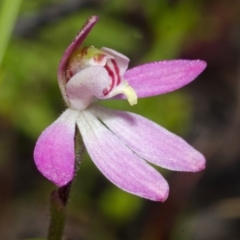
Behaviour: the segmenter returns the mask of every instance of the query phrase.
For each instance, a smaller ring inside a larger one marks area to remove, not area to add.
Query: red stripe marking
[[[121,81],[120,75],[120,71],[118,66],[115,60],[113,59],[111,59],[112,64],[113,62],[114,69],[117,75],[117,85],[119,85]]]
[[[106,96],[113,88],[115,83],[114,78],[114,73],[108,65],[106,63],[105,68],[107,71],[112,81],[110,84],[110,86],[106,89],[103,90],[103,94]]]

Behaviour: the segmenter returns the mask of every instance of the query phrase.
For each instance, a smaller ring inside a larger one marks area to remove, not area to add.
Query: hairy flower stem
[[[72,182],[71,182],[66,185],[55,190],[51,193],[50,202],[50,209],[51,217],[50,224],[48,232],[48,240],[61,240],[63,232],[65,221],[66,206]]]
[[[62,237],[64,229],[66,214],[66,208],[71,188],[72,184],[73,181],[69,182],[69,183],[62,187],[60,187],[52,192],[50,198],[50,213],[51,217],[48,232],[47,240],[62,240]],[[76,176],[79,166],[81,162],[84,151],[84,149],[82,139],[78,129],[76,129],[75,138],[75,168],[74,172],[75,172],[74,176]]]

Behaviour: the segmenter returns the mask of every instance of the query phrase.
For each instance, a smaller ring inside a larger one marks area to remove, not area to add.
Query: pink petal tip
[[[68,109],[53,123],[47,128],[43,131],[38,140],[35,147],[34,153],[34,157],[35,163],[39,171],[47,178],[51,181],[58,186],[63,186],[73,179],[74,172],[74,162],[75,158],[74,149],[74,141],[75,125],[78,112]]]

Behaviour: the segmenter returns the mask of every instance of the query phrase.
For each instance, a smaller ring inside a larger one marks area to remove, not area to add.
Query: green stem
[[[66,206],[72,182],[69,183],[63,187],[58,188],[58,189],[53,191],[50,198],[50,209],[51,217],[49,229],[48,234],[48,240],[60,240],[62,239],[63,229],[64,231],[65,220]]]
[[[50,223],[48,231],[48,235],[47,240],[61,240],[63,234],[66,216],[66,208],[71,188],[73,180],[66,185],[55,190],[51,193],[50,200],[50,212],[51,216]],[[81,162],[84,151],[84,149],[82,139],[80,134],[77,128],[76,127],[75,142],[75,164],[74,177],[75,177],[79,168],[79,166]]]

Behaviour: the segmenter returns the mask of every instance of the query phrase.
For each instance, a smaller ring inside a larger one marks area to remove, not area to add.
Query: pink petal
[[[193,80],[205,69],[206,65],[205,61],[197,60],[171,60],[169,61],[163,61],[145,64],[131,69],[127,71],[124,77],[129,83],[130,86],[134,88],[136,92],[138,97],[144,97],[153,96],[161,94],[175,90],[189,83]]]
[[[100,49],[111,56],[113,56],[119,69],[120,76],[123,76],[126,71],[128,67],[129,61],[130,61],[129,58],[122,54],[112,49],[104,47],[103,47]]]
[[[77,123],[83,138],[84,143],[90,156],[96,165],[107,178],[120,188],[126,191],[139,196],[153,200],[159,201],[163,201],[167,198],[169,189],[166,181],[157,171],[145,162],[145,161],[135,154],[107,128],[88,110],[85,110],[80,113]]]
[[[141,157],[152,163],[167,169],[179,171],[198,171],[204,169],[205,165],[205,159],[203,155],[197,151],[181,138],[161,127],[155,123],[147,119],[133,113],[111,110],[101,107],[95,107],[95,113],[100,120],[118,137],[128,146]]]
[[[65,94],[65,90],[64,85],[65,87],[66,81],[65,72],[67,67],[68,61],[69,58],[74,51],[78,49],[84,40],[87,36],[90,31],[96,23],[98,19],[98,17],[97,16],[93,16],[89,18],[80,31],[76,37],[66,50],[59,64],[58,71],[58,79],[60,88],[62,92],[62,94],[66,102],[68,102],[66,97]]]
[[[74,162],[75,158],[74,145],[74,139],[76,120],[79,112],[69,109],[67,109],[58,119],[42,132],[36,144],[34,152],[34,159],[38,169],[43,175],[58,186],[63,186],[73,179],[74,171]]]

